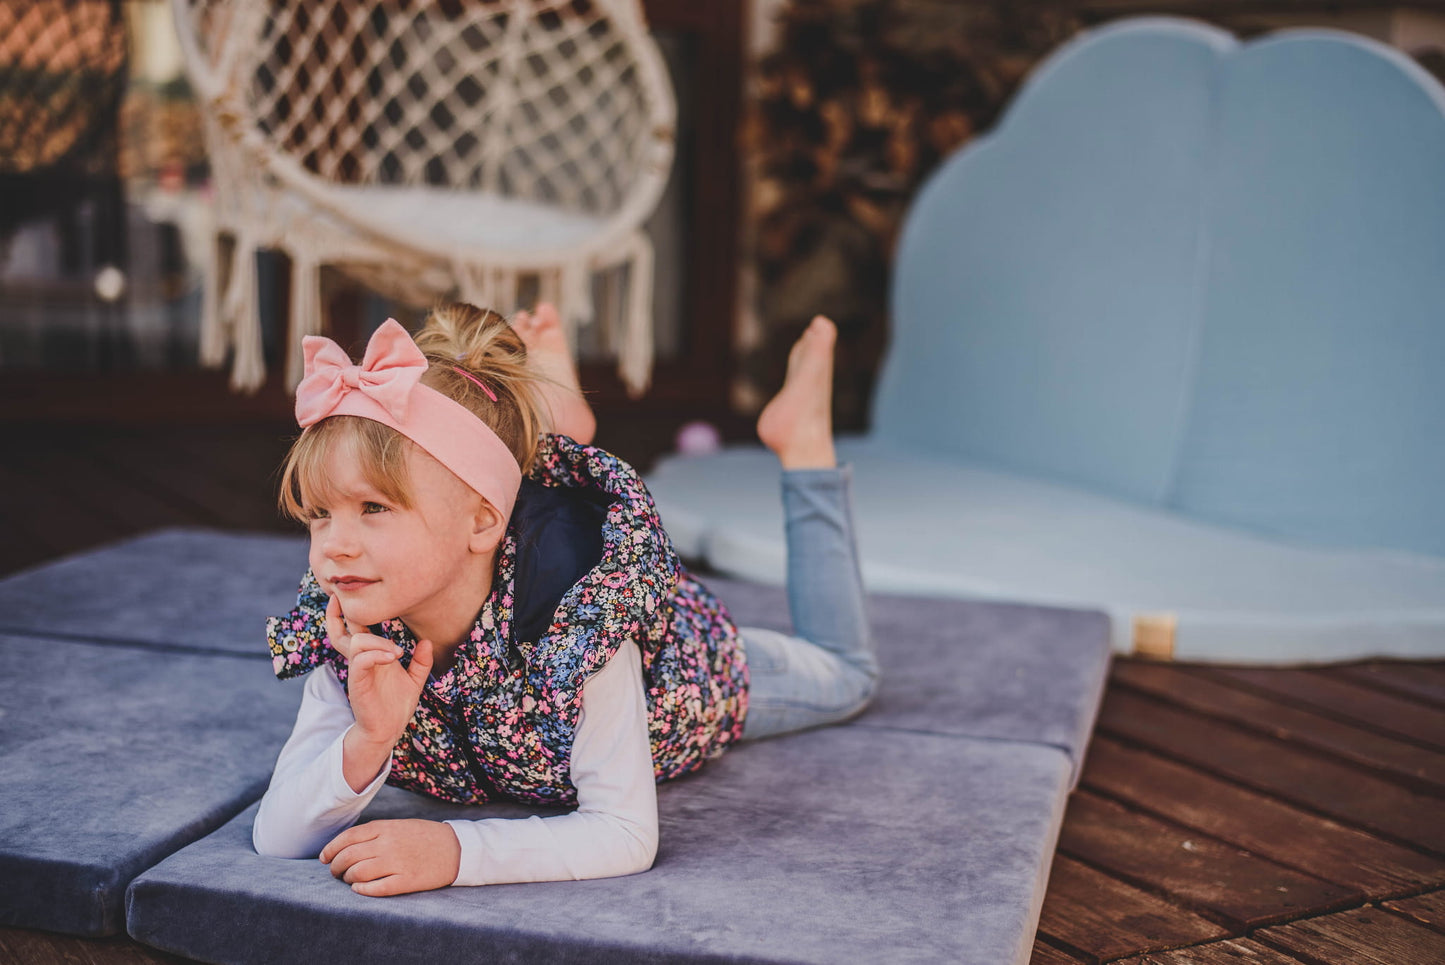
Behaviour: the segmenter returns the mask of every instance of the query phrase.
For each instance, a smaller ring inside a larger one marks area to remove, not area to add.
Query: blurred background
[[[577,331],[582,376],[600,420],[599,442],[646,470],[689,422],[706,421],[725,440],[750,439],[755,412],[780,383],[787,349],[814,312],[828,313],[841,327],[835,421],[842,432],[866,428],[870,392],[888,341],[887,292],[892,250],[906,205],[939,160],[987,131],[1034,63],[1077,31],[1115,18],[1152,13],[1191,16],[1248,37],[1285,26],[1321,26],[1353,31],[1393,44],[1445,79],[1445,3],[1332,0],[643,0],[640,4],[677,101],[674,150],[665,186],[644,224],[655,254],[650,331],[655,354],[646,393],[631,392],[616,370],[622,329],[607,279],[594,280],[597,318]],[[0,463],[0,573],[153,526],[183,524],[284,530],[272,507],[275,467],[294,431],[285,369],[289,298],[297,275],[285,254],[263,248],[255,259],[257,311],[266,376],[259,386],[233,389],[226,368],[201,365],[201,326],[215,186],[201,103],[188,79],[172,5],[165,0],[0,0],[0,441],[7,455]],[[388,314],[417,325],[425,309],[391,299],[362,272],[321,269],[319,294],[328,331],[355,351]],[[467,0],[439,2],[447,17],[469,17]]]

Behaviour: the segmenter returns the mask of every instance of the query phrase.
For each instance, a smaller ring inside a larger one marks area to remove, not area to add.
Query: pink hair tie
[[[458,366],[451,366],[455,371],[475,384],[484,391],[491,401],[496,402],[498,401],[497,397],[489,387],[483,383],[480,379]]]

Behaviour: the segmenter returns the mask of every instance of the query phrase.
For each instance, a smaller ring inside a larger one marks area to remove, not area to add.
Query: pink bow
[[[370,338],[363,361],[358,367],[332,339],[320,336],[308,336],[303,339],[304,376],[296,392],[296,416],[298,424],[304,428],[331,415],[351,391],[356,390],[380,405],[399,423],[404,419],[409,396],[429,364],[404,327],[394,319],[387,319]]]

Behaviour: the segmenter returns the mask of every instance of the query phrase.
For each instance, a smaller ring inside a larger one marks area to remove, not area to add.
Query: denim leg
[[[788,558],[788,598],[796,637],[758,628],[740,628],[750,676],[749,703],[743,737],[753,739],[840,721],[861,712],[877,689],[878,671],[857,555],[851,504],[851,469],[845,466],[837,469],[784,471],[782,487]]]

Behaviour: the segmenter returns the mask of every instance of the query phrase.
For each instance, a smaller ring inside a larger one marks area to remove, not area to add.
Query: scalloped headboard
[[[1244,44],[1216,28],[1177,18],[1141,18],[1091,30],[1062,47],[1035,71],[995,130],[945,162],[926,184],[910,210],[899,248],[892,295],[893,336],[874,408],[874,431],[883,438],[983,465],[1053,479],[1214,522],[1327,545],[1393,548],[1445,555],[1445,107],[1445,91],[1417,65],[1392,48],[1342,32],[1296,29]]]

